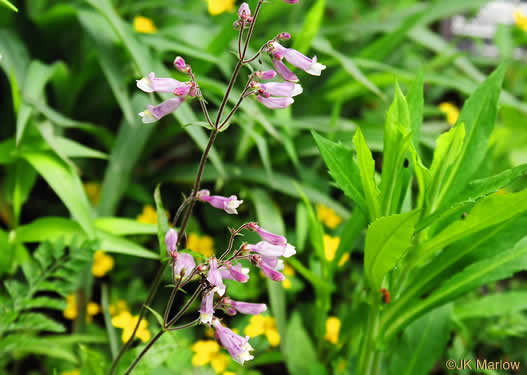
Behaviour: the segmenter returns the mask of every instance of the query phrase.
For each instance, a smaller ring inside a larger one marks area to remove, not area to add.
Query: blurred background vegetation
[[[234,66],[235,32],[232,27],[238,2],[193,0],[16,0],[17,13],[0,7],[0,104],[2,119],[0,134],[0,277],[30,285],[23,293],[30,298],[40,291],[60,293],[47,305],[20,305],[17,313],[37,307],[26,326],[9,328],[8,308],[0,308],[4,323],[0,330],[0,370],[7,374],[74,374],[82,367],[83,373],[98,374],[124,339],[157,269],[156,215],[153,197],[155,186],[161,182],[164,204],[171,216],[191,187],[201,152],[208,138],[203,127],[186,125],[203,120],[198,103],[185,103],[177,112],[155,124],[143,125],[138,115],[152,99],[135,88],[135,80],[151,72],[184,80],[171,65],[178,54],[190,63],[214,115]],[[146,373],[241,374],[288,374],[349,373],[348,347],[353,345],[352,321],[346,318],[363,255],[346,244],[346,232],[351,224],[351,203],[333,187],[310,131],[351,146],[354,130],[360,126],[376,157],[383,149],[383,124],[396,79],[405,88],[422,70],[425,84],[425,107],[421,149],[430,160],[437,136],[452,125],[464,100],[500,62],[510,59],[489,161],[483,168],[495,172],[527,162],[527,52],[527,11],[499,24],[490,38],[454,34],[453,17],[462,15],[471,20],[489,2],[480,0],[402,1],[376,0],[302,0],[295,6],[274,0],[265,3],[251,46],[253,50],[284,30],[292,34],[290,45],[329,66],[320,77],[302,76],[303,93],[291,108],[272,112],[248,99],[226,133],[219,135],[204,176],[205,187],[223,195],[237,194],[246,201],[237,217],[219,215],[213,208],[200,206],[190,224],[187,247],[206,256],[225,248],[228,239],[226,229],[256,219],[271,230],[286,234],[300,254],[285,269],[286,279],[281,286],[266,285],[255,274],[247,287],[229,286],[232,298],[271,302],[272,312],[262,317],[233,319],[235,328],[255,337],[256,358],[246,369],[234,364],[213,342],[209,332],[201,328],[164,338],[138,370]],[[473,332],[468,342],[461,328],[450,344],[449,353],[488,353],[521,357],[527,365],[527,318],[519,312],[497,320],[483,319],[462,328]],[[314,288],[312,273],[318,267],[309,240],[309,212],[301,194],[311,202],[324,226],[326,258],[341,254],[329,320],[319,323],[313,305]],[[56,260],[75,253],[75,249],[85,249],[88,259],[69,259],[78,271],[67,287],[36,286],[28,277],[37,266],[44,273],[49,264],[33,264],[36,253],[54,252]],[[519,276],[508,285],[497,284],[490,289],[510,288],[526,292],[525,279]],[[157,324],[152,316],[142,325],[140,339],[146,341]],[[327,370],[305,368],[311,357],[319,357]],[[292,342],[313,341],[308,348],[280,343],[287,334]],[[20,285],[1,292],[6,307],[8,295],[20,295]],[[155,306],[161,309],[169,293],[162,289]]]

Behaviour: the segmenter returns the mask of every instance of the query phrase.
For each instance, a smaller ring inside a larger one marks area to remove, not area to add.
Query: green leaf
[[[463,123],[455,126],[447,132],[442,134],[438,139],[436,148],[434,151],[433,161],[430,170],[430,195],[428,198],[429,204],[433,207],[437,203],[436,198],[446,180],[448,180],[449,174],[449,168],[458,160],[462,150],[465,137],[465,127]]]
[[[415,226],[419,218],[419,211],[412,211],[404,214],[398,214],[380,218],[374,221],[368,228],[366,236],[364,266],[365,272],[368,279],[373,290],[376,291],[380,289],[385,275],[395,267],[400,259],[406,254],[407,250],[411,247]]]
[[[17,320],[6,327],[5,332],[14,331],[37,331],[60,332],[66,331],[63,325],[49,318],[45,314],[28,312],[20,315]]]
[[[23,156],[44,178],[63,202],[70,212],[74,219],[78,221],[83,229],[90,238],[94,237],[95,232],[91,207],[79,177],[71,167],[61,160],[51,152],[24,151]]]
[[[151,307],[147,305],[145,305],[145,308],[151,312],[154,316],[160,326],[163,327],[164,325],[164,320],[160,313]]]
[[[483,296],[475,300],[458,304],[454,307],[454,315],[456,319],[461,320],[500,317],[498,316],[509,315],[527,309],[527,291],[506,291],[498,294]]]
[[[101,217],[96,219],[95,220],[95,227],[103,230],[109,233],[116,235],[125,235],[148,234],[157,234],[157,226],[154,224],[142,223],[134,219],[127,218],[111,217]]]
[[[1,4],[15,12],[18,12],[18,9],[12,4],[7,0],[0,0],[0,4]]]
[[[389,363],[389,374],[398,375],[428,375],[445,350],[449,341],[452,328],[451,320],[452,310],[452,305],[446,305],[432,311],[410,324],[404,332],[402,340]]]
[[[418,148],[420,143],[421,133],[421,129],[423,121],[424,101],[424,77],[423,70],[420,70],[416,77],[410,86],[407,95],[407,100],[410,118],[410,126],[412,133],[412,138],[414,147]]]
[[[370,219],[372,221],[381,216],[380,200],[379,202],[380,193],[375,180],[375,162],[360,128],[358,128],[353,138],[353,142],[356,149],[361,181],[368,208]]]
[[[317,0],[311,8],[307,13],[304,18],[304,24],[301,31],[294,39],[293,48],[305,54],[309,51],[310,47],[320,28],[323,17],[326,4],[326,0]]]
[[[313,367],[319,364],[315,348],[304,326],[300,313],[294,312],[287,327],[287,332],[285,336],[286,340],[285,345],[285,356],[287,368],[292,375],[303,375],[310,374]]]
[[[466,135],[462,151],[448,176],[448,180],[444,183],[438,199],[441,205],[453,201],[456,197],[466,186],[480,166],[487,152],[488,143],[489,137],[494,127],[496,119],[498,101],[503,80],[506,69],[506,65],[502,64],[478,88],[465,103],[456,124],[465,124]]]
[[[163,204],[161,194],[161,186],[157,184],[154,194],[154,199],[156,204],[157,220],[158,223],[157,230],[158,239],[160,251],[160,258],[162,259],[166,256],[167,252],[167,246],[165,241],[165,237],[170,228],[167,216],[166,211]]]
[[[504,222],[527,210],[527,189],[521,192],[502,195],[495,194],[480,200],[473,208],[465,218],[455,221],[431,239],[427,241],[416,250],[417,261],[419,264],[430,258],[436,251],[445,247],[452,243],[477,232]]]
[[[517,272],[527,270],[527,246],[524,240],[513,248],[472,264],[445,282],[441,287],[426,298],[415,304],[400,314],[395,319],[385,331],[386,338],[390,337],[419,315],[435,307],[450,301],[460,296],[469,291],[486,284],[513,276]]]
[[[321,136],[314,132],[311,132],[314,138],[331,175],[341,190],[351,199],[355,202],[364,213],[368,212],[367,204],[362,191],[361,175],[360,171],[354,160],[352,151],[344,146],[335,143]]]
[[[106,367],[105,365],[107,362],[104,357],[101,353],[85,346],[81,344],[80,348],[81,360],[82,364],[81,369],[81,375],[105,375],[106,371]]]

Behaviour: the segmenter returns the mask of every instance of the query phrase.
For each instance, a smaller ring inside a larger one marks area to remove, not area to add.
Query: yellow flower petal
[[[265,334],[271,346],[274,347],[278,346],[280,343],[280,337],[279,333],[277,329],[266,330]]]
[[[92,267],[92,274],[96,277],[102,277],[111,270],[114,266],[114,259],[101,250],[95,251],[94,259]]]
[[[320,221],[325,224],[325,225],[331,229],[335,228],[342,222],[342,218],[336,214],[336,212],[332,209],[324,205],[318,203],[317,208],[317,215]]]
[[[190,233],[187,240],[186,247],[191,250],[204,255],[208,257],[212,256],[214,253],[214,248],[213,250],[214,242],[211,236],[200,236],[195,233]]]
[[[136,16],[134,19],[133,25],[136,32],[141,33],[156,33],[157,29],[155,25],[152,20],[146,17],[140,16]]]
[[[200,340],[193,344],[191,348],[196,353],[193,355],[192,362],[193,366],[203,366],[207,364],[219,353],[220,349],[219,345],[216,341],[212,340]]]
[[[350,258],[350,254],[348,253],[346,253],[342,255],[338,263],[338,267],[342,267]]]
[[[286,289],[290,289],[292,285],[291,281],[287,278],[285,278],[282,282],[282,286]]]
[[[218,15],[224,12],[228,11],[232,11],[234,10],[235,0],[208,0],[208,10],[211,15]]]
[[[155,209],[152,205],[145,205],[141,214],[137,216],[137,220],[140,222],[148,224],[157,224],[157,213]]]
[[[440,103],[439,108],[446,116],[447,120],[448,123],[453,126],[456,123],[459,116],[459,110],[455,104],[447,102],[442,102],[444,103]]]
[[[227,371],[222,374],[223,375],[237,375],[235,373],[230,371]]]
[[[255,315],[250,318],[249,324],[245,329],[245,335],[252,337],[255,337],[261,335],[265,332],[265,328],[266,318],[263,316],[259,315]]]
[[[117,315],[112,318],[112,325],[118,328],[124,328],[128,326],[132,320],[132,315],[127,311],[123,311]]]
[[[75,294],[71,294],[66,297],[67,308],[66,306],[66,308],[63,312],[64,317],[69,320],[73,320],[77,318],[78,313],[76,305]]]
[[[338,248],[340,244],[340,237],[332,237],[328,235],[324,235],[324,240],[325,256],[328,261],[333,261],[335,257]]]
[[[333,344],[337,344],[338,342],[340,329],[341,327],[341,321],[336,317],[329,317],[326,322],[326,330],[325,339]]]
[[[219,374],[226,370],[227,366],[228,366],[230,358],[227,354],[219,353],[213,357],[211,361],[211,365],[215,372]]]
[[[524,31],[527,32],[527,16],[523,14],[521,10],[517,9],[516,9],[513,14],[515,23],[516,25],[517,26]]]
[[[93,316],[99,314],[101,311],[101,306],[94,302],[89,302],[87,305],[87,315],[89,316]]]

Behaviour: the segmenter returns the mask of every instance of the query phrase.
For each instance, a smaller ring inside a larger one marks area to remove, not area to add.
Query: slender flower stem
[[[181,276],[177,281],[174,288],[173,289],[170,296],[169,301],[165,309],[164,316],[164,327],[167,327],[168,317],[171,309],[177,292],[181,284],[182,278]]]
[[[190,306],[197,298],[203,289],[203,285],[200,285],[195,291],[191,297],[190,298],[176,315],[168,322],[167,326],[169,327],[176,323],[186,312],[187,310]]]
[[[111,368],[109,372],[110,375],[114,374],[118,363],[120,359],[124,354],[132,343],[134,339],[140,323],[146,313],[146,307],[144,306],[150,305],[158,289],[164,272],[168,264],[169,263],[165,262],[160,265],[157,273],[151,288],[148,296],[145,302],[141,307],[138,321],[130,338],[123,346],[114,360]]]
[[[243,61],[242,52],[242,45],[245,22],[242,20],[240,24],[240,30],[238,40],[238,52],[239,60]]]
[[[205,101],[201,95],[199,97],[199,101],[203,112],[207,120],[208,124],[212,127],[214,127],[214,125],[210,117]]]
[[[244,229],[248,228],[249,226],[249,224],[244,224],[237,229],[231,232],[231,235],[228,247],[227,249],[221,256],[218,260],[220,262],[231,252],[234,242],[235,237]]]
[[[188,323],[180,325],[181,326],[170,327],[166,328],[166,331],[175,331],[191,327],[199,324],[200,320],[199,318],[196,319]]]
[[[230,119],[238,109],[242,103],[243,101],[247,96],[249,81],[246,87],[240,96],[240,97],[237,103],[233,108],[219,127],[220,130],[227,124]]]
[[[164,330],[160,330],[151,340],[147,345],[141,352],[134,361],[125,372],[125,375],[129,375],[135,368],[138,364],[139,362],[155,343],[166,331]]]

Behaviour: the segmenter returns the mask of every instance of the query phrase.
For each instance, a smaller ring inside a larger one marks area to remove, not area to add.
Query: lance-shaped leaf
[[[381,215],[380,204],[379,200],[380,192],[375,181],[375,162],[360,128],[358,128],[353,139],[353,142],[356,148],[358,163],[359,164],[360,176],[369,213],[372,221]]]
[[[370,225],[366,234],[364,267],[366,275],[374,291],[379,290],[385,275],[395,267],[398,262],[406,253],[412,244],[412,238],[419,215],[419,211],[415,210],[404,214],[398,214],[379,218]]]
[[[353,151],[343,145],[335,143],[321,136],[314,132],[312,132],[313,137],[328,168],[330,174],[336,182],[339,188],[351,199],[355,202],[364,213],[368,213],[367,205],[362,191],[360,174],[359,169],[353,158]]]
[[[452,243],[477,232],[504,222],[527,210],[527,189],[521,192],[502,195],[494,194],[479,201],[465,218],[455,221],[430,240],[424,243],[416,252],[417,259],[417,263],[423,263],[432,256],[434,252],[447,246]]]

